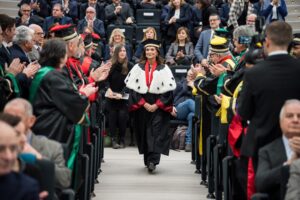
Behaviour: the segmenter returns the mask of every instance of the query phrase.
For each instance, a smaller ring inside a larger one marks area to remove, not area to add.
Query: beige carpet
[[[100,183],[95,185],[95,189],[96,197],[92,199],[101,200],[202,200],[206,199],[207,192],[207,188],[200,185],[200,175],[194,174],[195,166],[190,164],[191,156],[190,154],[183,151],[179,152],[171,150],[169,157],[165,156],[162,156],[160,165],[158,165],[154,174],[148,174],[147,168],[144,167],[143,158],[138,152],[136,148],[128,147],[124,149],[117,149],[105,148],[105,162],[102,167],[103,171],[99,177]]]

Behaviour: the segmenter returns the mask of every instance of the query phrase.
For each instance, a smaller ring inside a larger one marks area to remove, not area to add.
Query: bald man
[[[7,124],[1,121],[0,122],[0,131],[1,129],[0,138],[0,188],[1,200],[12,200],[10,199],[19,200],[39,200],[39,187],[36,181],[29,177],[21,173],[17,173],[12,171],[14,164],[17,160],[18,148],[18,140],[16,131],[11,127]]]

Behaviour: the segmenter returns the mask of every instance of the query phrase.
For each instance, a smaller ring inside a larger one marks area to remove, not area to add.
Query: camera
[[[249,49],[245,56],[245,62],[249,63],[250,64],[256,64],[264,60],[265,57],[263,49],[263,43],[265,40],[265,21],[264,17],[257,17],[256,21],[255,22],[255,30],[257,33],[257,34],[251,37],[245,37],[243,36],[239,37],[239,43],[248,45]]]

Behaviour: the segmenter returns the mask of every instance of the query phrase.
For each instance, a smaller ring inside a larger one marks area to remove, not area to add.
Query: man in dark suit
[[[49,16],[50,12],[49,13],[50,9],[49,6],[46,0],[21,0],[19,4],[18,5],[20,8],[23,4],[27,4],[30,5],[31,9],[31,15],[36,15],[41,17],[42,18],[47,18],[45,17]]]
[[[107,24],[116,24],[114,25],[132,24],[134,23],[134,19],[133,12],[128,3],[127,3],[120,2],[120,0],[113,0],[113,3],[105,7],[105,15],[107,22]]]
[[[100,3],[96,0],[88,0],[88,2],[86,3],[81,4],[80,9],[80,14],[79,18],[81,19],[85,19],[84,18],[86,14],[86,11],[88,7],[93,7],[96,11],[96,18],[104,22],[105,22],[105,14],[104,5]]]
[[[43,27],[44,33],[47,34],[49,30],[49,28],[53,26],[53,24],[61,24],[59,25],[71,24],[73,23],[72,19],[69,17],[65,17],[64,14],[63,8],[61,4],[55,4],[53,7],[52,12],[52,16],[47,17],[44,22]]]
[[[104,25],[103,21],[100,20],[95,17],[96,13],[96,10],[92,7],[88,7],[86,10],[86,14],[85,18],[79,21],[78,26],[78,31],[79,33],[83,33],[84,32],[84,28],[87,27],[91,28],[93,31],[94,32],[98,34],[101,38],[105,38],[105,32]]]
[[[241,119],[251,121],[241,147],[241,155],[244,156],[253,158],[253,162],[254,170],[256,170],[258,157],[258,152],[259,148],[271,142],[282,135],[279,125],[279,118],[278,118],[280,109],[287,99],[300,99],[300,81],[299,77],[300,71],[300,62],[289,55],[288,56],[287,50],[288,46],[292,40],[292,29],[290,25],[284,22],[277,21],[268,25],[266,29],[266,35],[264,45],[264,50],[267,58],[250,69],[244,74],[243,85],[241,95],[238,101],[238,114],[243,118]]]
[[[12,41],[15,34],[15,30],[16,28],[15,23],[15,19],[10,17],[5,14],[0,14],[0,24],[1,24],[3,40],[1,44],[2,44],[0,50],[0,65],[5,68],[5,66],[9,66],[12,60],[10,50],[9,52],[9,48],[12,44]]]
[[[289,144],[289,140],[294,137],[300,136],[300,100],[287,100],[282,108],[280,112],[280,124],[281,130],[283,135],[264,147],[259,150],[259,159],[255,182],[257,191],[263,193],[268,193],[271,200],[280,200],[280,186],[284,178],[281,173],[283,169],[284,165],[288,165],[296,158],[296,154],[290,146]]]

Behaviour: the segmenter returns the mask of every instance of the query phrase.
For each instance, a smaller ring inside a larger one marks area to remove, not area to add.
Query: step
[[[300,29],[300,22],[298,21],[291,21],[287,22],[292,26],[293,29]]]
[[[288,15],[295,14],[300,14],[300,5],[293,5],[291,6],[287,6],[288,8]]]
[[[17,16],[19,8],[18,10],[17,6],[16,8],[6,8],[0,7],[0,13],[3,13],[9,15],[7,16],[16,17]]]
[[[286,0],[285,3],[286,1],[286,5],[290,5],[299,4],[299,0]]]
[[[18,3],[20,3],[18,1],[4,0],[0,0],[0,8],[16,8]]]
[[[300,33],[300,28],[298,29],[293,29],[293,33]]]
[[[299,21],[300,23],[300,13],[290,13],[292,14],[289,13],[285,19],[287,22],[290,21]]]

